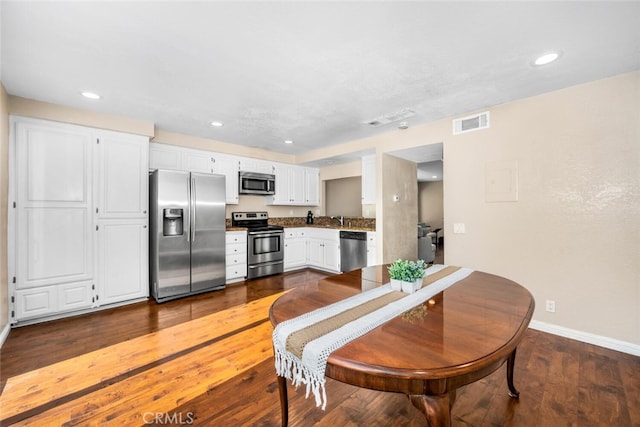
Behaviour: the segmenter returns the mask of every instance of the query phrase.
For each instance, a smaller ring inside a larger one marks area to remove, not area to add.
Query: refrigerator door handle
[[[196,239],[196,202],[197,198],[196,191],[196,181],[194,177],[191,180],[191,210],[192,214],[191,233],[191,239],[193,243]]]
[[[190,243],[191,239],[191,226],[192,216],[191,195],[191,180],[187,178],[187,197],[188,195],[187,204],[187,208],[188,222],[186,236],[187,242]]]

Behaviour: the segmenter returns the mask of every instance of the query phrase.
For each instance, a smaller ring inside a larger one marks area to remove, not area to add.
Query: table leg
[[[288,403],[287,386],[286,377],[277,376],[278,380],[279,392],[281,408],[281,418],[282,424],[281,422],[282,427],[288,427]]]
[[[507,379],[509,391],[509,396],[517,399],[519,396],[519,391],[515,387],[513,381],[514,368],[516,353],[517,348],[512,352],[507,361]]]
[[[456,395],[456,391],[454,390],[449,393],[437,396],[417,395],[408,395],[409,399],[413,405],[425,415],[429,427],[451,427],[451,408],[455,400]]]

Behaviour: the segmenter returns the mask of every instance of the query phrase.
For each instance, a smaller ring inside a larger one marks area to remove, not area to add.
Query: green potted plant
[[[398,259],[391,264],[388,268],[391,281],[391,287],[395,290],[401,290],[407,293],[412,293],[421,288],[426,266],[425,262],[422,260],[414,261]]]

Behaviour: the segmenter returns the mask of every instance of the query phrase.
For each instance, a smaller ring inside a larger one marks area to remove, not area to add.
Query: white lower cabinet
[[[226,283],[230,283],[244,280],[247,274],[247,235],[246,231],[228,231],[226,234]]]
[[[70,311],[90,308],[94,302],[94,286],[91,280],[82,282],[70,283],[16,291],[15,315],[18,319],[25,320],[29,319],[49,316]]]
[[[148,230],[146,222],[133,222],[124,220],[100,221],[98,227],[98,279],[99,287],[97,297],[97,302],[102,305],[148,297],[149,293],[148,274]]]
[[[336,272],[340,272],[340,256],[339,231],[334,229],[309,228],[307,231],[307,265],[321,269]]]
[[[297,268],[305,267],[307,263],[307,246],[306,229],[302,228],[289,228],[285,230],[284,247],[284,269],[285,271]]]

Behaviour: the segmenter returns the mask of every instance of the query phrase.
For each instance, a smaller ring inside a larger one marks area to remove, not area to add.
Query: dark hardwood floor
[[[13,329],[0,352],[0,425],[144,425],[153,423],[163,425],[235,426],[280,426],[280,411],[270,336],[272,329],[268,319],[268,307],[279,293],[298,286],[313,285],[327,274],[308,269],[296,272],[235,284],[224,290],[160,304],[151,301],[66,319]],[[460,390],[452,412],[453,426],[640,426],[640,358],[529,329],[519,349],[515,369],[515,382],[521,393],[517,401],[507,395],[505,366],[486,378]],[[328,379],[327,388],[329,399],[326,411],[316,408],[312,399],[306,401],[303,388],[296,390],[290,386],[290,426],[426,426],[425,420],[403,395],[360,389]]]

